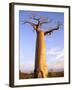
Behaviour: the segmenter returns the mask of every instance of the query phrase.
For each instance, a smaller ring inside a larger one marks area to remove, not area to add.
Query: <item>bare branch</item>
[[[58,24],[57,27],[53,28],[48,31],[47,31],[43,34],[46,35],[48,34],[50,35],[54,32],[52,31],[58,30],[59,30],[59,29],[62,24]]]
[[[40,18],[36,18],[34,15],[30,18],[39,22],[40,20]]]
[[[46,22],[41,22],[40,25],[42,25],[48,23],[48,21],[44,21]]]
[[[53,20],[42,20],[44,21],[40,22],[40,25],[47,24],[45,23],[49,23]]]
[[[41,26],[44,24],[51,22],[52,20],[47,18],[41,17],[39,17],[34,15],[29,19],[32,19],[24,22],[23,20],[23,24],[26,24],[27,23],[31,25],[35,31],[41,31]],[[56,30],[60,30],[59,29],[62,24],[58,22],[56,23],[58,23],[56,27],[49,30],[45,32],[44,31],[44,35],[48,35],[46,34],[51,35],[52,32]]]
[[[39,18],[34,15],[29,19],[37,20],[35,21],[37,21],[37,25],[42,26],[42,25],[50,22],[52,21],[47,18],[41,17]]]
[[[36,31],[36,24],[32,22],[26,21],[22,24],[26,24],[27,23],[31,25],[32,27],[33,25],[33,27]]]

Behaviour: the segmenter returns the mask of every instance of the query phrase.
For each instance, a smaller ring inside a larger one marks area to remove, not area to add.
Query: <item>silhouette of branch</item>
[[[30,18],[39,22],[40,20],[40,18],[35,18],[37,17],[33,16]]]
[[[50,35],[54,32],[52,31],[58,30],[59,30],[59,29],[62,24],[58,24],[57,27],[53,28],[48,31],[45,32],[44,35],[48,35],[46,34]]]
[[[50,22],[46,21],[43,21],[45,22],[41,22],[40,25],[42,25]]]
[[[36,24],[32,22],[28,21],[26,21],[22,24],[26,24],[27,23],[31,25],[32,27],[33,25],[33,27],[36,31]]]
[[[31,19],[30,17],[31,21],[29,20],[22,23],[25,24],[27,23],[31,25],[36,32],[40,31],[42,30],[40,30],[42,25],[48,23],[52,21],[53,20],[48,20],[50,19],[41,17],[39,18],[34,15],[33,17],[32,15]],[[56,27],[49,30],[45,32],[44,31],[44,35],[48,35],[46,34],[51,35],[53,31],[58,30],[62,24],[58,22],[57,26]],[[35,21],[34,22],[34,20],[35,20]],[[36,21],[38,22],[35,22]]]
[[[41,25],[40,26],[44,24],[49,22],[48,19],[42,17],[38,18],[34,16],[32,16],[31,19],[36,20],[38,22],[37,25]]]
[[[53,20],[50,19],[50,21],[47,17],[47,19],[43,19],[40,23],[40,27],[41,26],[44,24],[49,23]]]

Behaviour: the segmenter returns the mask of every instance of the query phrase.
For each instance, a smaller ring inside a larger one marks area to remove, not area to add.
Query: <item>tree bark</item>
[[[36,51],[35,55],[36,53],[35,58],[35,63],[34,76],[36,78],[44,78],[48,76],[48,70],[46,60],[46,48],[45,39],[44,32],[40,31],[38,31],[37,34],[36,47]]]

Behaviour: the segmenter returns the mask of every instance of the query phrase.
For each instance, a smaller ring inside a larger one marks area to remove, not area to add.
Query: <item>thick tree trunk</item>
[[[44,78],[48,76],[48,70],[46,62],[46,48],[45,39],[44,32],[40,31],[38,31],[37,34],[36,47],[36,51],[35,55],[36,53],[35,58],[35,64],[34,77],[37,78],[42,78],[43,77]]]

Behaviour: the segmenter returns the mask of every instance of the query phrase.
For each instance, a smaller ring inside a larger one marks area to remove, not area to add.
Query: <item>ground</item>
[[[58,72],[55,71],[51,72],[53,71],[49,71],[48,76],[48,78],[59,77],[64,77],[64,71],[56,71]],[[19,79],[28,79],[33,78],[34,73],[29,73],[31,74],[19,72]]]

